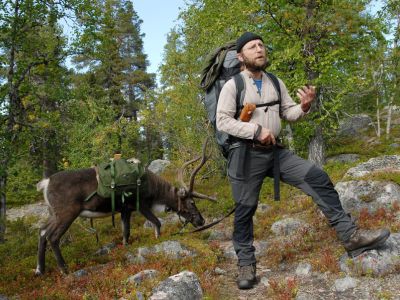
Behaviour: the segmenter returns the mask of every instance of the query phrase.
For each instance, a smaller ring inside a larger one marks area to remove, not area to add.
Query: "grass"
[[[0,245],[0,294],[22,299],[118,299],[123,297],[127,299],[136,299],[136,294],[139,290],[145,297],[149,296],[153,287],[162,280],[169,276],[185,270],[193,271],[199,276],[205,299],[220,299],[220,290],[222,277],[215,275],[213,271],[216,267],[228,263],[215,242],[208,242],[209,231],[188,235],[171,236],[180,229],[178,225],[163,225],[161,238],[155,241],[153,229],[143,229],[144,217],[134,214],[132,219],[130,244],[127,248],[121,245],[122,233],[119,227],[113,228],[109,218],[95,221],[95,226],[100,236],[100,245],[96,244],[95,236],[82,229],[89,224],[79,219],[71,227],[63,239],[61,248],[71,273],[81,269],[88,270],[89,276],[76,277],[72,275],[64,276],[59,273],[51,250],[47,249],[45,276],[35,277],[33,273],[36,263],[36,255],[38,230],[32,228],[33,218],[7,222],[6,243]],[[335,234],[310,198],[298,190],[285,184],[281,184],[281,202],[273,201],[273,188],[272,179],[266,179],[261,191],[260,202],[268,204],[270,208],[264,213],[258,215],[254,230],[255,240],[269,240],[269,247],[265,256],[259,258],[259,263],[277,272],[282,263],[295,265],[302,261],[310,263],[314,271],[339,274],[338,261],[344,250],[339,244]],[[360,155],[360,162],[346,164],[330,163],[324,167],[334,183],[340,181],[347,169],[378,155],[399,154],[400,150],[389,147],[393,140],[375,139],[371,142],[371,137],[362,141],[342,140],[335,140],[335,146],[329,149],[329,155],[344,153],[356,153]],[[199,179],[195,186],[196,190],[205,194],[215,194],[219,202],[213,203],[203,200],[198,203],[198,207],[208,221],[226,214],[233,206],[229,182],[225,177],[215,173]],[[173,260],[162,254],[150,256],[145,264],[132,264],[127,261],[126,254],[135,252],[138,247],[148,247],[170,239],[178,241],[199,255],[192,257],[186,257],[178,261]],[[395,204],[390,208],[380,209],[373,213],[363,210],[356,215],[358,224],[363,228],[389,227],[394,232],[400,232],[400,222],[396,217],[400,208]],[[270,285],[265,294],[266,299],[292,299],[296,296],[299,285],[295,277],[271,277]],[[271,225],[276,221],[289,216],[303,220],[309,226],[286,238],[275,238],[271,231]],[[154,269],[160,272],[153,280],[147,280],[139,287],[127,282],[128,277],[146,269]],[[400,184],[400,174],[384,172],[370,175],[364,179],[390,181]],[[93,255],[101,246],[113,242],[118,245],[108,255],[100,256]],[[165,176],[172,182],[176,176],[172,167]],[[390,293],[381,292],[378,296],[382,299],[390,299]],[[226,226],[230,226],[233,221],[232,217],[225,221]],[[236,298],[236,290],[223,292],[230,293]]]
[[[171,238],[170,234],[178,230],[177,225],[168,225],[164,228],[162,239],[155,241],[153,230],[143,228],[144,217],[135,216],[132,233],[131,243],[128,247],[124,247],[120,244],[122,240],[120,229],[112,227],[108,219],[96,221],[95,226],[99,233],[101,241],[97,246],[94,236],[83,230],[80,226],[73,224],[63,239],[61,250],[71,273],[81,269],[89,270],[90,275],[79,278],[72,275],[64,276],[59,273],[52,252],[48,248],[46,259],[46,274],[41,277],[35,277],[33,273],[36,263],[37,230],[33,230],[30,223],[23,220],[8,223],[7,243],[0,245],[0,256],[8,258],[0,260],[0,294],[12,296],[17,290],[19,299],[108,299],[124,297],[131,299],[136,294],[137,288],[131,284],[125,283],[128,277],[146,269],[157,269],[161,274],[155,279],[159,281],[171,275],[187,270],[195,272],[200,278],[204,289],[212,294],[215,288],[208,270],[213,270],[218,260],[219,251],[211,247],[206,247],[207,241],[202,240],[200,234],[193,237],[183,236],[174,236],[174,240],[180,241],[184,246],[195,251],[198,255],[194,257],[185,257],[177,262],[163,255],[152,255],[145,264],[140,265],[128,263],[125,258],[128,252],[134,253],[138,247],[150,246]],[[103,245],[114,241],[118,246],[112,250],[109,255],[95,257],[94,253]],[[141,292],[149,296],[154,283],[148,282],[143,284],[140,288]],[[96,267],[91,271],[91,267]]]

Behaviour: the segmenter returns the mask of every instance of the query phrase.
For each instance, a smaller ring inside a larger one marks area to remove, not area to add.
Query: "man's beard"
[[[267,59],[265,59],[263,63],[260,62],[255,59],[252,61],[245,56],[243,54],[243,64],[245,65],[246,69],[252,72],[264,71],[268,64]]]

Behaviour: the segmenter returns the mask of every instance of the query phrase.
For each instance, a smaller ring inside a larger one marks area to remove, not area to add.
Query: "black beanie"
[[[236,43],[236,47],[237,53],[239,53],[245,44],[249,42],[250,41],[259,39],[259,40],[263,41],[263,39],[258,35],[250,32],[246,32],[240,36],[237,40]]]

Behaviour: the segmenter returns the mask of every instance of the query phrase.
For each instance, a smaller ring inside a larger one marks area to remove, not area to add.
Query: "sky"
[[[161,63],[165,45],[167,40],[167,35],[170,31],[177,23],[176,21],[181,7],[181,10],[185,5],[184,0],[131,0],[134,6],[134,8],[139,17],[143,22],[141,25],[141,33],[146,34],[143,40],[144,44],[144,53],[148,55],[148,60],[150,64],[147,70],[151,73],[156,73],[158,68]]]

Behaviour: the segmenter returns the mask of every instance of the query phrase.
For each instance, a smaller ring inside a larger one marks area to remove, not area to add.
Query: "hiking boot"
[[[390,231],[386,228],[384,229],[372,230],[358,229],[352,234],[349,240],[343,243],[344,247],[347,252],[349,257],[354,258],[364,252],[364,251],[374,249],[382,246],[387,239],[390,235]]]
[[[239,273],[237,279],[237,284],[239,289],[251,289],[256,282],[256,267],[255,263],[250,265],[244,266],[239,266]]]

